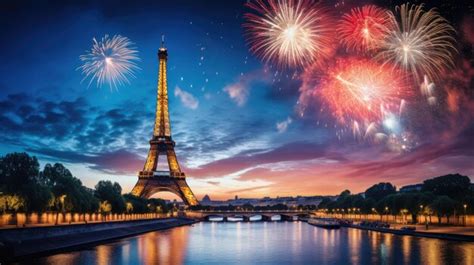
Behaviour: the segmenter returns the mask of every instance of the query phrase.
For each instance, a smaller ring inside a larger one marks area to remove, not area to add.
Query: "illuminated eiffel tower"
[[[138,181],[132,191],[132,195],[148,198],[154,194],[161,191],[169,191],[179,196],[187,205],[191,206],[199,204],[196,198],[185,180],[185,173],[181,171],[174,149],[175,143],[172,139],[171,134],[170,121],[168,107],[168,102],[167,79],[166,66],[168,54],[163,42],[158,52],[159,64],[159,74],[158,78],[156,114],[154,129],[146,162],[142,171],[139,172]],[[168,170],[161,171],[156,170],[163,165],[158,165],[158,159],[161,155],[165,156],[167,161]]]

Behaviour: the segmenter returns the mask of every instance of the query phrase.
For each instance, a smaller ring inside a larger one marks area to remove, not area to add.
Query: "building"
[[[201,204],[205,206],[212,206],[216,207],[221,206],[230,206],[228,205],[237,206],[243,206],[247,204],[254,206],[271,206],[279,204],[283,204],[289,207],[296,207],[300,205],[304,206],[309,205],[319,205],[323,198],[329,196],[307,196],[285,197],[279,197],[273,198],[269,197],[259,198],[240,198],[236,196],[234,199],[232,199],[221,201],[214,201],[210,199],[208,195],[205,195],[201,201]]]
[[[209,196],[207,194],[202,198],[201,203],[203,205],[209,205],[211,204],[211,200]]]
[[[407,185],[400,188],[399,192],[403,192],[401,193],[408,192],[412,192],[421,191],[423,186],[423,184],[414,184],[412,185]]]

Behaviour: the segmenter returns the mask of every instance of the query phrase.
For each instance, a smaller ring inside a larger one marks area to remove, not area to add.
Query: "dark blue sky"
[[[245,1],[148,1],[137,3],[126,1],[97,2],[93,1],[65,4],[60,1],[35,1],[31,3],[2,3],[0,14],[2,42],[0,52],[0,124],[0,154],[16,151],[26,151],[37,156],[42,163],[64,162],[86,185],[92,187],[100,179],[118,180],[127,192],[136,181],[136,174],[143,165],[153,124],[157,81],[157,51],[164,33],[169,54],[168,75],[172,129],[178,157],[188,176],[190,184],[199,198],[207,192],[220,199],[235,195],[248,196],[312,194],[332,194],[348,187],[360,191],[377,181],[388,180],[398,185],[417,182],[423,178],[451,172],[473,175],[472,154],[473,116],[451,118],[459,128],[442,148],[436,142],[442,137],[435,132],[410,152],[402,154],[357,141],[350,136],[338,138],[332,129],[315,123],[322,118],[311,112],[300,118],[296,111],[301,81],[291,79],[293,72],[286,73],[264,64],[248,51],[242,26]],[[76,68],[82,64],[78,57],[91,47],[93,37],[100,38],[106,34],[127,36],[136,46],[141,60],[138,65],[141,69],[129,84],[112,91],[106,86],[100,88],[81,81],[83,76]],[[456,22],[464,46],[472,48],[472,36],[463,36],[464,19],[469,19],[469,13],[461,13]],[[460,60],[469,62],[467,68],[472,70],[472,53],[462,51]],[[462,107],[472,107],[472,96],[468,96]],[[472,82],[462,83],[468,90]]]

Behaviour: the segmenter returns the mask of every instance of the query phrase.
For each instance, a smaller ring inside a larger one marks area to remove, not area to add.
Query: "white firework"
[[[93,45],[91,50],[80,56],[80,60],[84,63],[79,68],[85,76],[83,80],[90,79],[89,85],[95,81],[98,87],[102,87],[103,83],[107,83],[111,89],[129,82],[129,77],[135,77],[135,72],[140,69],[137,65],[136,62],[140,60],[138,56],[138,51],[133,47],[133,43],[126,37],[120,35],[116,35],[111,38],[106,34],[99,42],[93,37]]]
[[[387,62],[392,63],[412,73],[415,79],[419,80],[422,76],[426,75],[432,80],[440,79],[444,70],[454,65],[454,56],[457,52],[456,45],[456,41],[454,37],[455,31],[448,21],[444,18],[433,8],[425,12],[423,4],[419,5],[404,4],[396,8],[397,12],[391,15],[392,24],[396,27],[388,31],[386,40],[378,57],[383,59]]]
[[[327,11],[323,8],[309,0],[258,0],[254,2],[248,2],[247,6],[254,12],[245,14],[246,21],[244,25],[250,46],[251,51],[264,60],[276,62],[283,68],[289,67],[291,68],[304,66],[309,64],[316,60],[321,60],[328,57],[332,48],[332,34],[330,18]]]

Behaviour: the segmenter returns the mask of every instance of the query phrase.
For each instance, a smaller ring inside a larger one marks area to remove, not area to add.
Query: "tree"
[[[284,204],[280,203],[270,206],[270,210],[287,210],[288,208],[288,206]]]
[[[24,200],[20,197],[16,195],[1,195],[0,198],[0,212],[3,213],[18,212],[24,204]]]
[[[393,194],[376,201],[375,206],[376,211],[380,216],[381,220],[383,219],[383,215],[388,214],[390,213],[393,199]]]
[[[463,213],[464,211],[468,214],[473,214],[474,212],[474,196],[470,195],[468,196],[467,196],[462,200],[463,208]],[[464,210],[464,205],[466,205],[465,209]]]
[[[332,200],[330,198],[326,197],[325,198],[324,197],[318,205],[318,209],[322,209],[327,208],[327,207]]]
[[[446,216],[448,219],[448,224],[449,222],[449,216],[453,213],[456,206],[456,201],[445,195],[436,198],[430,206],[430,207],[438,217],[438,223],[441,223],[441,217]]]
[[[434,198],[433,194],[429,192],[414,192],[412,193],[403,193],[403,197],[404,195],[406,197],[405,202],[406,203],[405,207],[408,211],[411,214],[413,223],[417,223],[417,217],[419,214],[423,214],[424,208],[430,204],[431,204]]]
[[[360,207],[362,212],[366,214],[371,214],[373,213],[373,209],[375,209],[375,202],[372,198],[368,198],[363,201],[363,205]]]
[[[152,199],[148,199],[148,204],[147,204],[149,211],[149,212],[156,213],[164,213],[169,211],[170,210],[169,206],[164,200],[156,198],[150,198]]]
[[[0,158],[0,189],[4,192],[10,194],[19,194],[23,192],[22,188],[28,185],[35,184],[39,173],[39,165],[38,161],[36,157],[31,157],[26,153],[12,153],[7,155],[4,157]]]
[[[342,197],[346,197],[350,195],[351,195],[351,194],[350,190],[346,190],[348,189],[344,190],[344,191],[340,193],[339,198]]]
[[[101,201],[99,207],[99,212],[100,212],[102,216],[102,220],[105,221],[105,215],[111,212],[112,210],[112,205],[107,201]]]
[[[453,199],[460,200],[471,193],[470,188],[470,181],[469,177],[458,174],[450,174],[430,179],[424,181],[422,186],[423,191],[427,191],[431,192],[436,195],[441,196],[443,195],[448,196]]]
[[[23,209],[26,212],[41,212],[47,209],[51,196],[49,188],[41,182],[39,175],[39,164],[36,157],[31,157],[26,153],[12,153],[0,158],[0,189],[4,196],[16,196],[20,197],[23,203],[21,207],[17,208],[19,210]]]
[[[124,194],[123,197],[127,205],[131,205],[132,211],[134,213],[147,213],[149,209],[148,208],[148,200],[144,198],[138,197],[131,194]]]
[[[50,204],[52,198],[50,189],[46,186],[37,183],[35,184],[27,185],[23,188],[24,192],[24,198],[26,203],[25,212],[35,212],[39,213],[43,212],[47,210]]]
[[[396,187],[392,185],[393,184],[387,182],[387,183],[381,182],[383,183],[376,184],[371,187],[365,191],[365,197],[375,199],[373,200],[378,201],[391,194],[397,193],[396,192]]]
[[[95,195],[100,201],[102,204],[106,200],[111,206],[111,211],[114,213],[123,213],[126,209],[125,202],[121,194],[121,190],[122,190],[120,186],[117,182],[113,183],[110,181],[99,181],[95,187]]]
[[[67,211],[80,213],[93,212],[98,210],[98,200],[93,195],[92,191],[83,186],[81,181],[78,178],[74,177],[70,171],[60,163],[53,164],[55,165],[46,164],[40,175],[42,181],[50,186],[54,197],[54,207],[57,212],[62,211]]]

